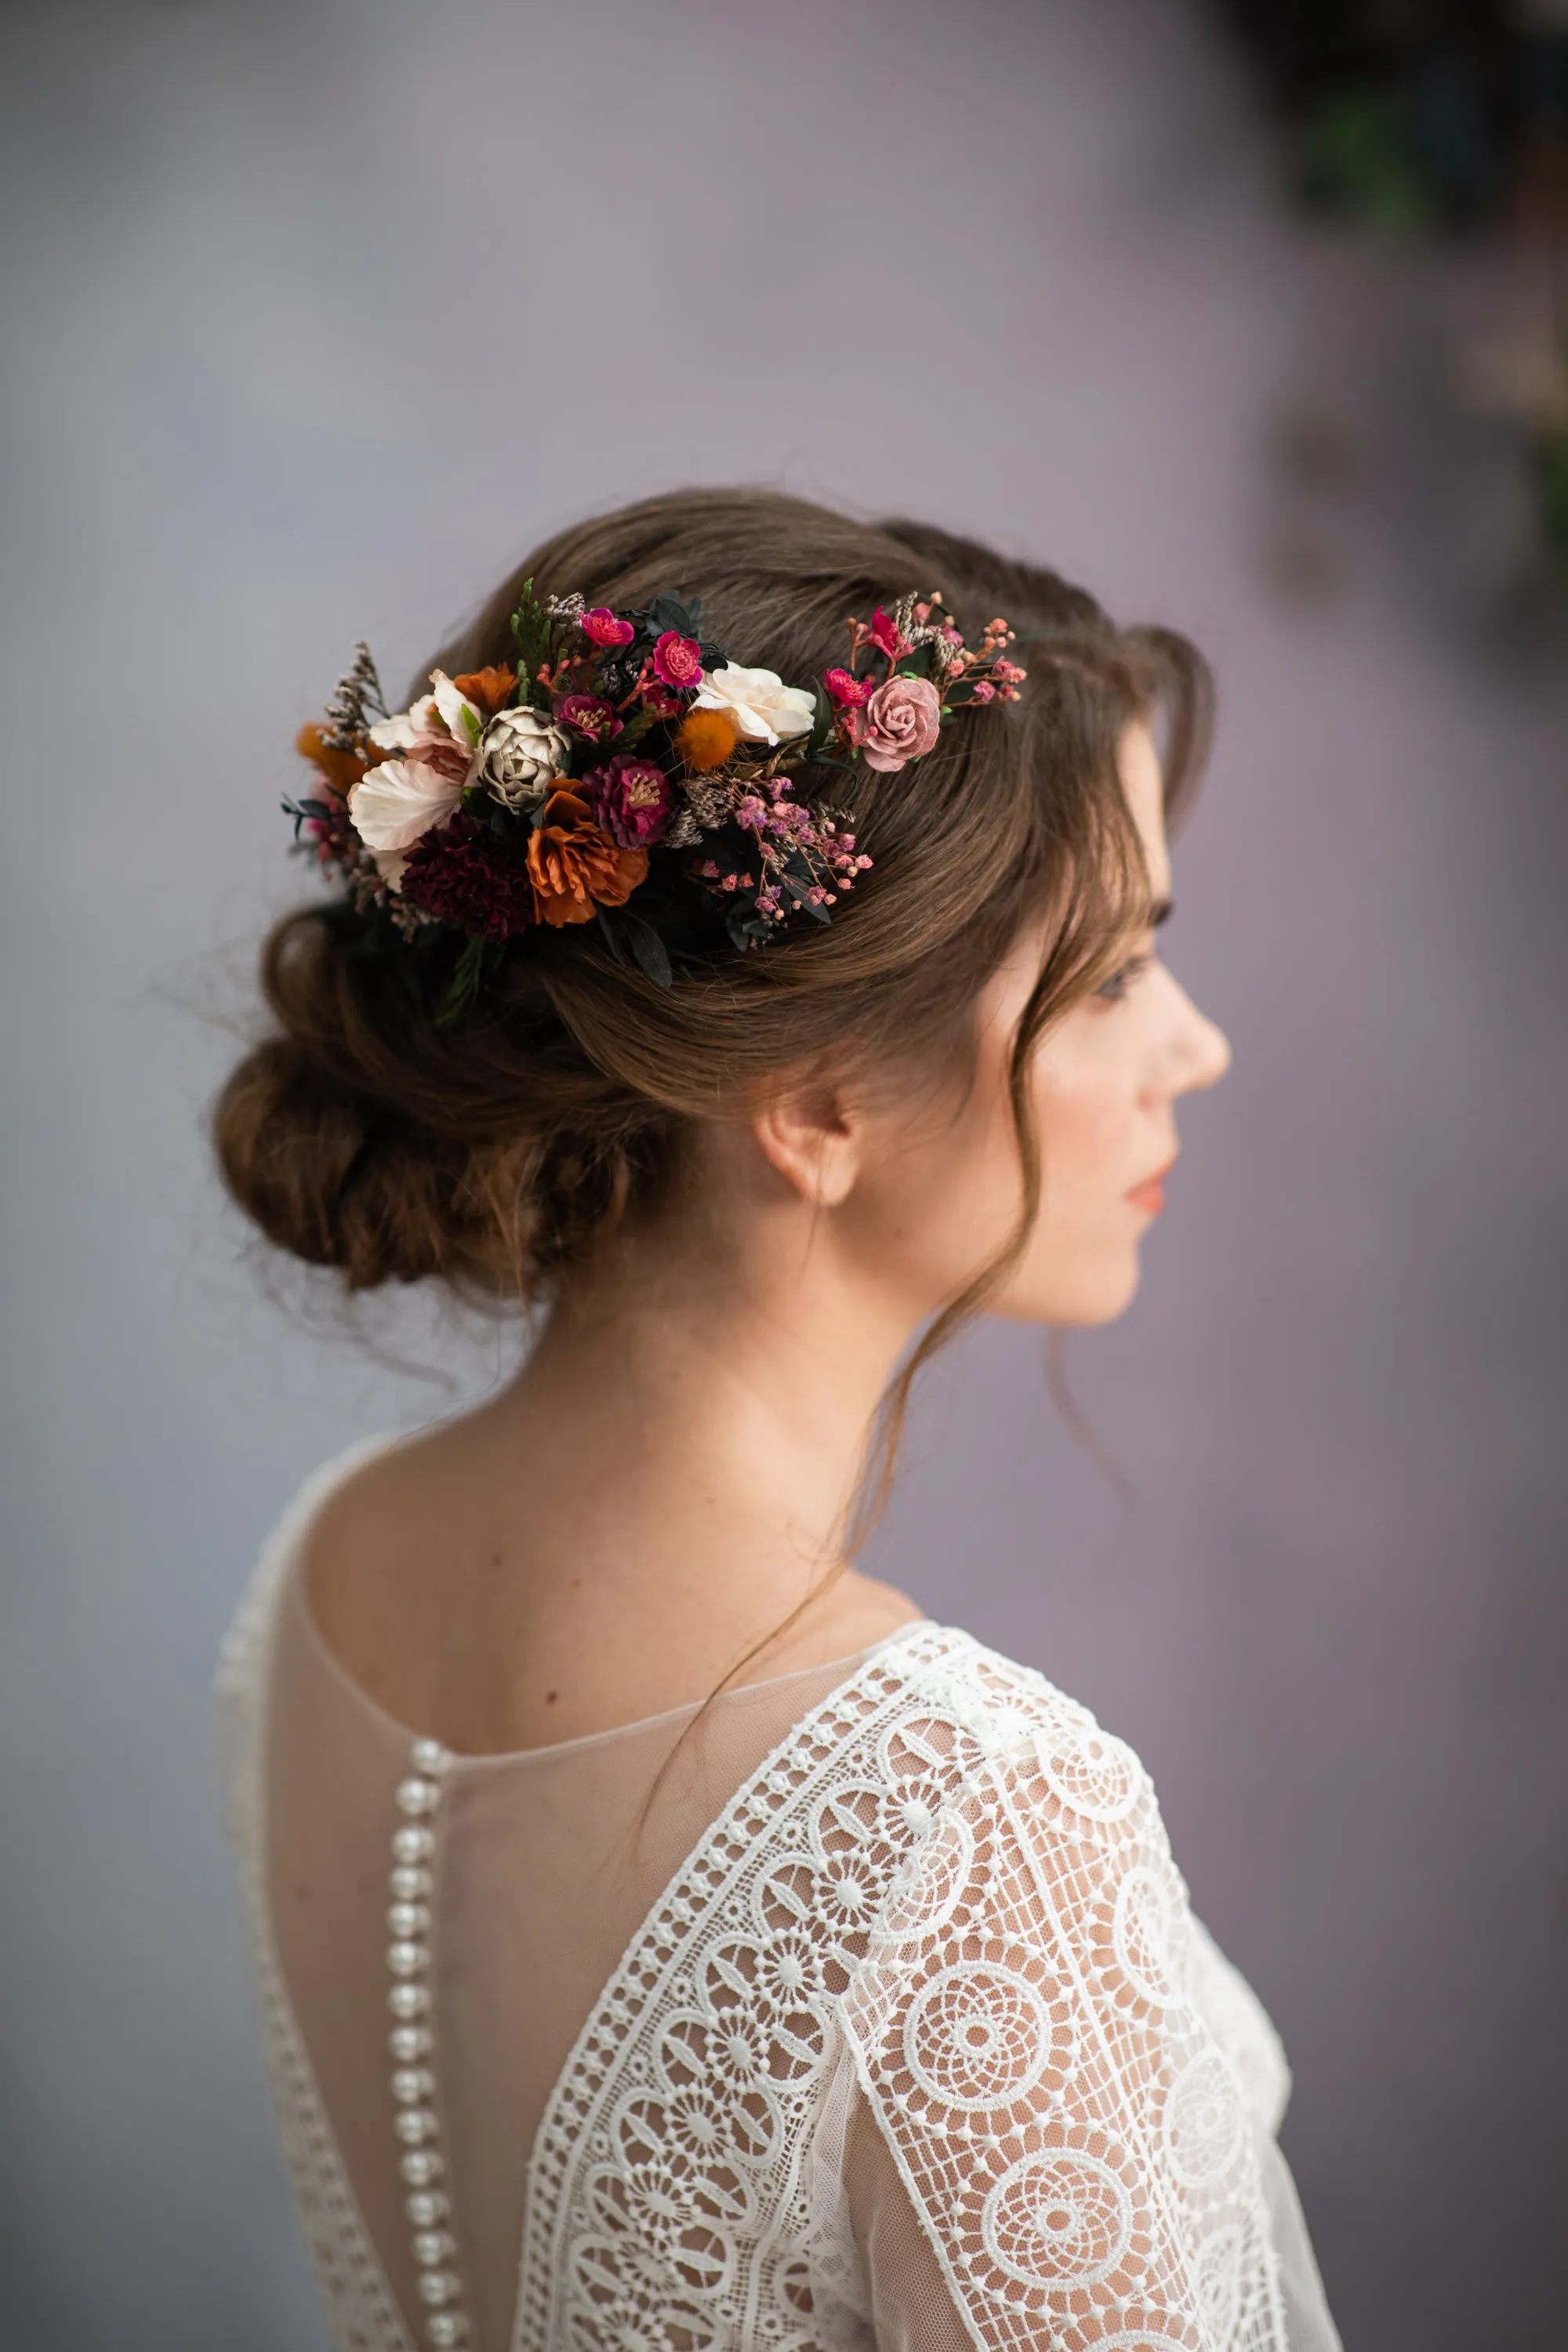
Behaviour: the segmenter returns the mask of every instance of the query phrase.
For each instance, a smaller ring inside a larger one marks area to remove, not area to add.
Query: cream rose
[[[516,811],[536,807],[547,797],[554,780],[565,771],[571,751],[571,735],[545,714],[526,706],[502,711],[489,721],[479,741],[477,778],[504,806]]]
[[[710,673],[703,673],[694,708],[720,709],[728,715],[742,738],[775,744],[783,738],[795,737],[810,730],[815,717],[815,698],[811,691],[785,686],[773,671],[730,663]]]

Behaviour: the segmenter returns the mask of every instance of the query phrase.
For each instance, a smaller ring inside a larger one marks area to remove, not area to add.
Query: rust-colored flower
[[[675,737],[676,746],[687,766],[697,772],[704,772],[721,765],[733,753],[739,738],[737,727],[725,710],[693,709],[684,719]]]
[[[552,794],[543,810],[543,820],[529,839],[527,857],[538,919],[553,927],[592,920],[596,905],[621,906],[646,877],[649,861],[646,851],[620,847],[595,820],[589,803],[576,793],[563,791]]]
[[[328,744],[320,725],[309,724],[300,729],[296,738],[296,749],[301,756],[314,766],[329,786],[341,798],[346,800],[352,787],[366,773],[369,763],[353,751],[338,749]]]
[[[452,685],[477,708],[485,719],[492,718],[506,703],[516,684],[516,673],[509,667],[492,666],[452,678]]]

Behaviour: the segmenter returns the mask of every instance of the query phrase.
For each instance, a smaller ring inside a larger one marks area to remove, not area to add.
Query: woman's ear
[[[862,1164],[860,1127],[832,1087],[822,1086],[774,1099],[753,1114],[751,1124],[756,1141],[768,1160],[803,1199],[816,1207],[835,1208],[849,1196]]]

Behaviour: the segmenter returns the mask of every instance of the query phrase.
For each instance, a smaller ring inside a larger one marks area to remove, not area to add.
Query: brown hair
[[[1010,1083],[1025,1199],[1015,1239],[934,1320],[884,1402],[881,1495],[914,1373],[993,1291],[1027,1242],[1040,1181],[1025,1097],[1030,1048],[1047,1022],[1101,978],[1136,912],[1143,868],[1115,762],[1127,721],[1163,706],[1167,801],[1183,798],[1207,743],[1208,671],[1191,646],[1163,629],[1117,630],[1091,597],[1052,573],[918,522],[871,524],[760,489],[704,489],[668,494],[578,525],[541,546],[437,659],[452,674],[505,662],[520,583],[622,609],[647,605],[660,590],[701,596],[706,624],[734,660],[805,681],[845,656],[845,617],[939,588],[967,638],[998,612],[1013,625],[1029,677],[1019,703],[963,712],[927,759],[891,777],[858,770],[847,793],[859,844],[875,860],[829,927],[806,926],[753,953],[729,952],[667,991],[615,962],[592,928],[532,930],[461,1027],[438,1029],[384,958],[355,954],[360,921],[342,903],[302,907],[277,924],[261,952],[261,986],[274,1025],[232,1073],[215,1110],[216,1151],[230,1192],[274,1244],[336,1273],[350,1290],[421,1278],[531,1304],[553,1297],[612,1231],[659,1202],[698,1124],[733,1112],[753,1089],[816,1068],[866,1072],[965,1045],[973,1002],[1028,919],[1048,904],[1060,916],[1012,1051]]]

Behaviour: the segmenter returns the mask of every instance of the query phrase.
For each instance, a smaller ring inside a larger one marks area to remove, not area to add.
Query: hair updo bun
[[[700,596],[705,615],[735,662],[812,678],[843,657],[845,616],[940,587],[966,637],[1005,612],[1030,675],[1018,704],[961,715],[928,758],[899,774],[833,779],[874,862],[830,927],[804,926],[753,953],[731,952],[667,991],[614,961],[593,928],[532,929],[462,1024],[440,1029],[389,958],[363,953],[363,921],[345,901],[316,903],[284,917],[263,946],[260,985],[272,1025],[227,1079],[214,1113],[216,1152],[229,1192],[272,1244],[359,1289],[432,1278],[460,1291],[530,1301],[548,1296],[625,1217],[656,1205],[697,1122],[724,1115],[748,1088],[817,1063],[863,1070],[962,1042],[971,1005],[1028,917],[1047,901],[1062,917],[1027,1022],[1030,1036],[1091,982],[1113,950],[1141,862],[1115,766],[1121,730],[1158,698],[1168,709],[1167,798],[1177,799],[1195,770],[1206,738],[1207,673],[1194,650],[1167,631],[1117,631],[1090,597],[1055,576],[918,523],[864,524],[796,499],[756,490],[671,493],[566,530],[531,556],[437,662],[452,675],[504,663],[521,583],[618,609],[646,605],[662,590]]]

